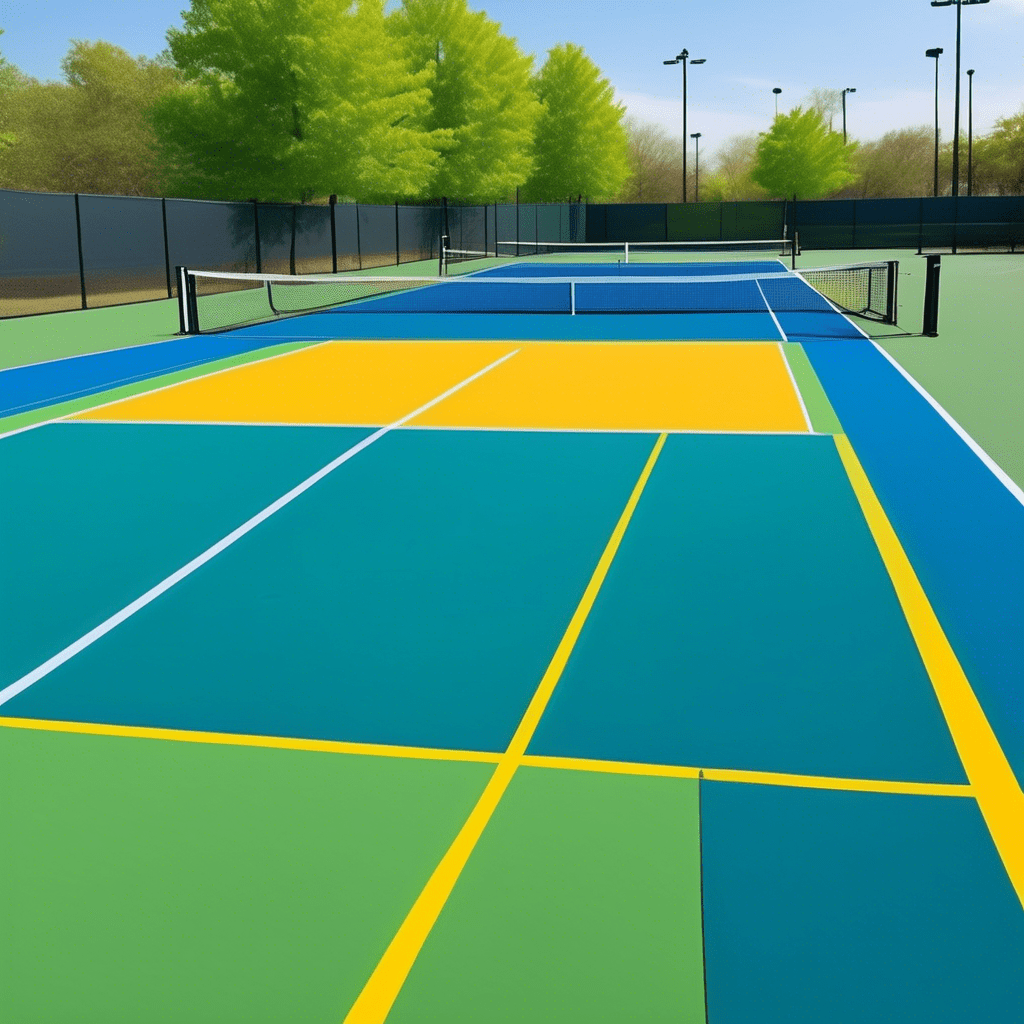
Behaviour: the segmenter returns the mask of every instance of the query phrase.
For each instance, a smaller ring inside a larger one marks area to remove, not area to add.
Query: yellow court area
[[[80,419],[185,422],[381,425],[393,423],[511,353],[515,353],[409,422],[414,426],[469,428],[806,432],[809,428],[780,345],[776,343],[469,342],[332,342],[228,370],[81,414]]]

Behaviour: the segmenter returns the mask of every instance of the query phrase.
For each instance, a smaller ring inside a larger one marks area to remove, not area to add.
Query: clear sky
[[[923,55],[926,48],[940,46],[940,124],[945,137],[952,135],[956,7],[932,8],[928,0],[548,0],[469,0],[472,9],[484,10],[541,63],[548,48],[563,41],[581,44],[611,82],[631,115],[660,124],[679,137],[681,68],[661,64],[684,47],[708,63],[691,69],[688,78],[688,132],[701,131],[702,154],[709,154],[731,135],[765,129],[774,111],[773,87],[781,87],[780,111],[799,104],[813,87],[857,88],[848,99],[848,128],[852,138],[873,139],[895,128],[934,123],[934,62]],[[137,55],[155,56],[165,45],[166,28],[178,24],[188,0],[4,0],[0,7],[0,53],[28,74],[41,79],[60,79],[60,62],[73,39],[107,40]],[[962,70],[974,67],[974,120],[976,133],[986,132],[996,118],[1018,112],[1024,105],[1024,0],[994,0],[963,9]],[[967,75],[963,75],[962,128],[966,132]]]

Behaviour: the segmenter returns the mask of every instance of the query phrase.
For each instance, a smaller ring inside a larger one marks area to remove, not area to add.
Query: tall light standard
[[[954,120],[953,164],[952,173],[952,194],[955,198],[959,193],[959,122],[960,100],[960,64],[961,42],[961,10],[963,5],[974,5],[988,3],[990,0],[932,0],[931,5],[937,7],[956,5],[957,13],[955,59],[955,87]]]
[[[778,118],[778,97],[782,90],[781,88],[775,87],[772,91],[775,97],[775,117]]]
[[[842,102],[843,124],[844,147],[847,143],[847,133],[846,110],[846,97],[847,93],[856,92],[856,88],[846,88],[842,90]]]
[[[695,203],[699,202],[699,139],[702,133],[692,133],[690,137],[694,138],[695,142]]]
[[[973,81],[974,69],[968,69],[966,73],[969,80],[968,124],[968,196],[973,196],[973,166],[972,153],[973,131]]]
[[[934,158],[934,196],[938,197],[939,181],[939,115],[938,92],[939,79],[938,72],[938,58],[943,53],[943,48],[932,48],[925,51],[926,57],[935,59],[935,129]]]
[[[697,65],[705,63],[707,59],[690,59],[688,50],[684,48],[674,59],[662,61],[664,65],[682,64],[683,68],[682,75],[682,136],[683,146],[682,167],[683,171],[682,200],[685,204],[687,200],[687,146],[686,142],[687,132],[687,59],[691,65]]]

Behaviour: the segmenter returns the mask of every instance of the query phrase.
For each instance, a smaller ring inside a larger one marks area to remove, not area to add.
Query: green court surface
[[[263,348],[0,420],[0,478],[12,483],[0,507],[0,756],[6,877],[0,947],[3,1024],[285,1024],[622,1024],[912,1024],[1013,1023],[1024,1000],[1024,727],[1019,720],[1024,651],[986,608],[1014,618],[1024,564],[1020,382],[1007,374],[1016,328],[999,317],[1024,265],[1017,256],[946,257],[939,339],[921,338],[914,322],[840,340],[490,340],[337,341]],[[8,366],[157,340],[174,307],[155,304],[4,322]],[[869,254],[900,259],[905,309],[919,312],[924,262],[914,254]],[[848,262],[866,253],[804,253],[803,267]]]

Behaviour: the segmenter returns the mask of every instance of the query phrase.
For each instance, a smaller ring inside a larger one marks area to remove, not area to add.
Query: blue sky
[[[858,89],[848,100],[848,128],[853,138],[872,139],[892,129],[934,122],[934,63],[923,56],[926,48],[940,46],[940,122],[944,135],[952,136],[955,8],[934,8],[925,0],[612,0],[469,0],[472,9],[484,10],[540,62],[550,47],[566,40],[581,45],[609,79],[631,115],[657,123],[680,136],[680,68],[661,64],[684,47],[708,63],[692,69],[688,79],[688,130],[702,132],[702,154],[710,153],[732,135],[765,129],[774,111],[773,86],[781,87],[780,111],[799,104],[814,87]],[[0,53],[27,73],[41,79],[60,79],[60,61],[73,39],[107,40],[137,55],[155,56],[164,46],[167,27],[178,24],[188,0],[5,0],[0,9]],[[984,133],[997,117],[1015,113],[1024,106],[1024,0],[994,0],[963,10],[962,68],[975,67],[975,131]],[[966,132],[966,75],[963,80],[963,128]]]

